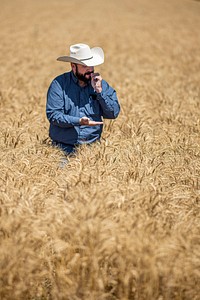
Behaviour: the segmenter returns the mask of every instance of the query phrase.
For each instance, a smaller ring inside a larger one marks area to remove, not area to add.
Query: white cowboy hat
[[[75,63],[88,66],[96,66],[102,64],[104,61],[104,53],[102,49],[103,48],[98,47],[90,48],[88,45],[84,44],[76,44],[71,46],[70,47],[70,56],[66,56],[58,57],[57,60],[60,61]]]

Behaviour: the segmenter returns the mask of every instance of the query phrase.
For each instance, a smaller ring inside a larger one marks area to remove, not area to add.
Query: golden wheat
[[[200,116],[200,35],[200,4],[196,1],[133,0],[87,1],[37,1],[11,0],[6,2],[0,1],[1,6],[0,109],[0,168],[0,204],[0,300],[20,299],[42,300],[144,300],[196,300],[200,299]],[[56,62],[57,56],[65,54],[71,43],[84,42],[92,46],[100,46],[105,50],[106,58],[105,64],[97,69],[102,75],[117,91],[121,106],[121,114],[117,120],[104,120],[104,130],[101,143],[80,147],[76,156],[67,158],[67,164],[63,165],[64,154],[51,146],[48,137],[48,124],[45,114],[46,93],[51,80],[57,75],[70,69],[69,65]]]

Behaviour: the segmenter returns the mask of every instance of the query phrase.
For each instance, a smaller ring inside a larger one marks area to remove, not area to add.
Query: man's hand
[[[80,125],[94,126],[98,125],[102,125],[104,123],[102,122],[101,122],[97,121],[99,122],[91,120],[90,119],[86,117],[82,117],[79,121]]]
[[[99,73],[92,73],[91,76],[91,84],[94,89],[97,93],[101,93],[102,91],[102,78]]]

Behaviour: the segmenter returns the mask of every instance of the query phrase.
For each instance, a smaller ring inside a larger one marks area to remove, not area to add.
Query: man
[[[115,90],[104,80],[102,78],[100,74],[94,71],[94,67],[103,63],[104,61],[104,53],[102,49],[98,47],[91,48],[85,44],[76,44],[71,46],[70,47],[70,56],[59,57],[57,60],[71,63],[71,71],[63,74],[55,78],[52,82],[48,90],[47,97],[46,113],[50,124],[49,134],[53,144],[59,147],[67,153],[67,154],[75,152],[75,148],[81,144],[89,144],[99,140],[101,136],[103,124],[102,118],[114,119],[119,115],[120,108]]]

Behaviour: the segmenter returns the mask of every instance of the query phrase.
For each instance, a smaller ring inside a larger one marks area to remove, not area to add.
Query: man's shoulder
[[[72,72],[66,72],[62,74],[61,74],[56,77],[55,77],[53,81],[57,81],[58,83],[62,83],[66,82],[66,79],[67,81],[70,77],[70,73]]]
[[[56,77],[52,80],[51,87],[51,88],[56,89],[66,89],[67,85],[68,86],[70,82],[70,73],[72,72],[67,72],[62,74],[61,74]]]

